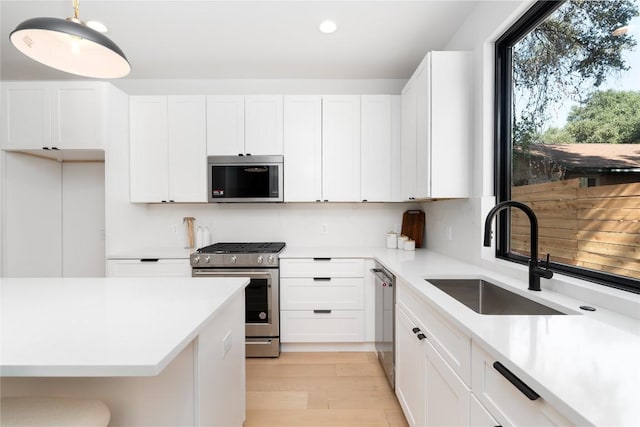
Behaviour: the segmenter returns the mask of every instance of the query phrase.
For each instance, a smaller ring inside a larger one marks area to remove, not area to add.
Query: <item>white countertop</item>
[[[597,312],[588,312],[578,309],[582,302],[565,295],[545,289],[540,292],[527,291],[526,272],[520,281],[486,269],[422,249],[414,251],[368,248],[299,248],[287,247],[280,258],[334,257],[363,257],[376,259],[420,294],[430,304],[530,386],[546,400],[579,425],[640,426],[640,406],[638,402],[638,388],[640,384],[640,320],[616,314],[593,304],[588,304],[597,308]],[[501,316],[479,315],[428,283],[424,279],[448,276],[467,277],[480,276],[502,285],[510,290],[567,313],[577,313],[563,316]],[[624,296],[640,309],[640,296],[628,293]]]
[[[1,311],[0,316],[0,375],[6,376],[155,376],[197,336],[202,327],[232,298],[242,292],[249,282],[248,278],[172,278],[0,278]]]

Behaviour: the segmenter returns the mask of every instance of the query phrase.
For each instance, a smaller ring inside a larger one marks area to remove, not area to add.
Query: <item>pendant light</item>
[[[130,72],[131,67],[126,57],[120,48],[105,35],[91,28],[79,19],[79,0],[73,0],[74,17],[65,19],[41,17],[29,19],[19,24],[10,35],[11,42],[21,52],[32,59],[53,68],[66,72],[82,76],[106,79],[124,77]]]

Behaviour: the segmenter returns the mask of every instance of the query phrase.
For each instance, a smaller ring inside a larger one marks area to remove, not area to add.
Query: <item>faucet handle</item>
[[[546,256],[546,261],[544,265],[544,269],[539,269],[539,275],[544,278],[549,279],[553,277],[553,272],[549,269],[550,255],[548,252]]]

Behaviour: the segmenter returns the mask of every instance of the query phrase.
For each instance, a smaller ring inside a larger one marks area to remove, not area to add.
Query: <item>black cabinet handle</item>
[[[537,400],[540,396],[526,384],[499,362],[493,362],[493,367],[530,400]]]
[[[333,310],[321,309],[315,309],[312,311],[316,314],[330,314],[332,311]]]
[[[421,332],[419,328],[418,327],[414,327],[412,330],[413,333],[416,334],[420,332]]]
[[[332,279],[329,277],[314,277],[313,280],[316,281],[329,281]]]
[[[331,261],[332,258],[328,257],[330,258],[320,257],[314,257],[313,260],[316,261]]]
[[[141,257],[140,262],[159,262],[159,259],[157,258],[142,258]]]
[[[422,340],[426,339],[426,335],[422,333],[418,333],[420,334],[417,334],[417,338],[420,340]]]

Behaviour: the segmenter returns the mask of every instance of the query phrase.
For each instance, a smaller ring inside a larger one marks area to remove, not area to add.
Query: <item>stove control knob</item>
[[[237,261],[237,255],[236,257],[235,255],[231,257],[231,263],[235,264]]]
[[[198,264],[200,260],[200,257],[198,256],[194,256],[192,259],[192,263],[194,264]]]
[[[205,256],[204,260],[202,261],[205,263],[209,263],[211,261],[211,257],[209,256]]]
[[[258,259],[256,260],[258,264],[262,264],[263,262],[263,257],[264,256],[260,255],[256,258]]]
[[[272,255],[270,255],[267,260],[267,261],[269,264],[273,264],[275,260],[274,256]]]

